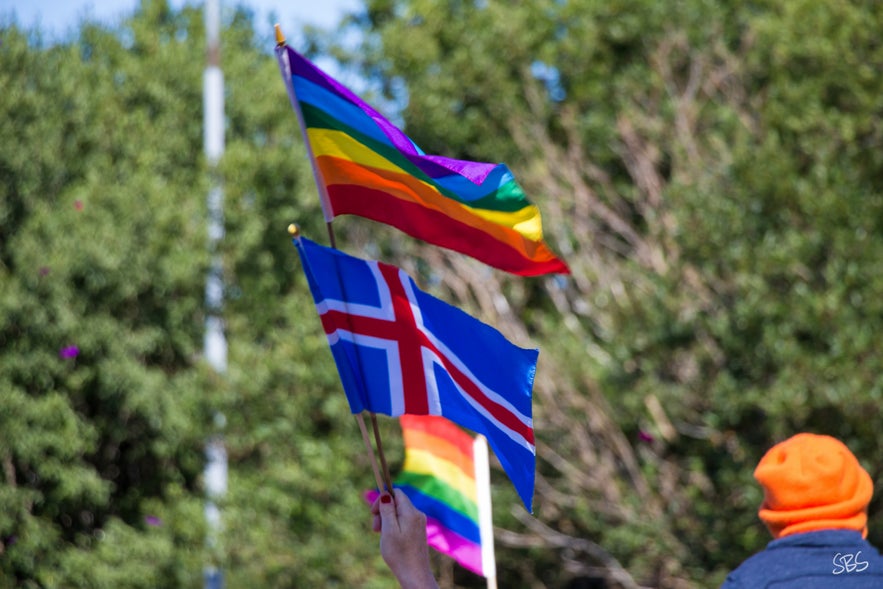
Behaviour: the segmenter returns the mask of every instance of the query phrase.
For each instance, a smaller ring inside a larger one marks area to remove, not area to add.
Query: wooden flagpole
[[[297,115],[303,138],[313,170],[324,214],[331,247],[337,250],[336,241],[331,222],[333,218],[330,209],[330,202],[328,198],[309,142],[303,117],[295,96],[293,85],[289,80],[285,81],[292,94],[291,101]],[[383,450],[377,421],[375,413],[370,413],[375,440],[382,467],[383,479],[379,476],[375,456],[367,434],[367,428],[361,413],[355,416],[363,435],[363,439],[369,452],[377,483],[378,489],[392,491],[391,478]],[[277,23],[274,28],[277,47],[285,46],[286,39]]]
[[[377,473],[377,467],[375,457],[373,451],[371,453],[372,464],[375,470],[375,476],[378,481],[378,490],[383,491],[384,487],[388,491],[392,492],[392,484],[390,474],[383,449],[377,418],[375,413],[369,411],[376,446],[382,469],[382,485],[380,482],[380,477]],[[368,448],[372,448],[367,437],[367,428],[361,413],[355,416],[363,433],[363,437]],[[329,241],[332,248],[337,249],[336,240],[331,221],[327,221],[326,226],[329,237]]]
[[[359,426],[365,446],[371,462],[376,484],[379,490],[383,490],[384,484],[379,471],[376,458],[369,437],[365,422],[361,413],[354,415]]]
[[[388,490],[392,489],[391,481],[388,469],[380,442],[379,432],[376,422],[376,416],[371,412],[372,424],[374,427],[375,438],[383,467],[383,477],[380,470],[379,471],[377,460],[362,413],[354,415],[360,430],[363,441],[373,469],[376,484],[379,491]],[[298,238],[300,234],[296,224],[293,223],[288,226],[288,233],[294,238]],[[336,250],[334,234],[330,222],[327,224],[330,240],[332,245]]]
[[[334,237],[334,230],[331,226],[330,204],[316,163],[307,133],[306,126],[294,93],[294,84],[289,80],[285,80],[286,84],[291,91],[291,103],[294,108],[309,157],[317,187],[319,191],[322,203],[322,210],[325,215],[325,225],[328,229],[328,237],[332,248],[337,249],[337,241]],[[371,465],[374,470],[374,476],[379,491],[387,490],[392,492],[392,481],[380,441],[380,431],[377,425],[377,417],[371,412],[371,424],[374,429],[374,436],[383,469],[383,475],[382,479],[377,468],[377,459],[374,455],[374,450],[368,437],[368,429],[360,412],[356,416],[365,446],[371,459]],[[274,27],[276,35],[276,46],[281,47],[285,45],[285,36],[282,32],[282,28],[278,24]],[[297,234],[297,225],[291,224],[288,229],[293,236]]]

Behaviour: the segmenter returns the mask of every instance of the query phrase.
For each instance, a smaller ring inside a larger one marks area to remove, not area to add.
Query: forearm
[[[396,575],[398,581],[400,585],[401,589],[438,589],[438,585],[429,568],[407,574]]]

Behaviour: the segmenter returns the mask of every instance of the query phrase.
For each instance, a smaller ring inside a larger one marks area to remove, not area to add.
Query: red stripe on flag
[[[518,275],[531,276],[552,273],[570,274],[569,268],[548,249],[543,242],[531,241],[509,228],[516,246],[503,242],[482,229],[457,221],[445,213],[403,200],[383,191],[356,185],[329,185],[327,190],[334,214],[352,214],[393,226],[416,238],[468,255],[496,268]]]

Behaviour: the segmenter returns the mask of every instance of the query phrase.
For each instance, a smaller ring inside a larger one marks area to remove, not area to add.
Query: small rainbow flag
[[[402,471],[393,482],[394,486],[402,489],[417,508],[427,516],[427,539],[430,546],[453,559],[466,569],[490,579],[495,579],[496,573],[494,554],[487,443],[482,435],[474,438],[449,420],[439,416],[402,415],[400,419],[405,449],[405,457]],[[375,491],[369,494],[370,502],[377,496]]]
[[[489,265],[514,274],[527,276],[551,273],[570,273],[567,265],[553,254],[543,240],[542,222],[538,208],[529,202],[506,165],[459,160],[424,153],[410,138],[364,101],[285,44],[275,47],[280,69],[302,130],[319,190],[326,222],[341,214],[352,214],[390,225],[418,239],[471,256]]]

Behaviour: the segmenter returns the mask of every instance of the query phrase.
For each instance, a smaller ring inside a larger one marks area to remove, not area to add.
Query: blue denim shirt
[[[770,542],[764,550],[750,557],[728,575],[720,589],[883,589],[883,558],[874,546],[861,537],[861,533],[851,530],[824,530],[790,535]]]

